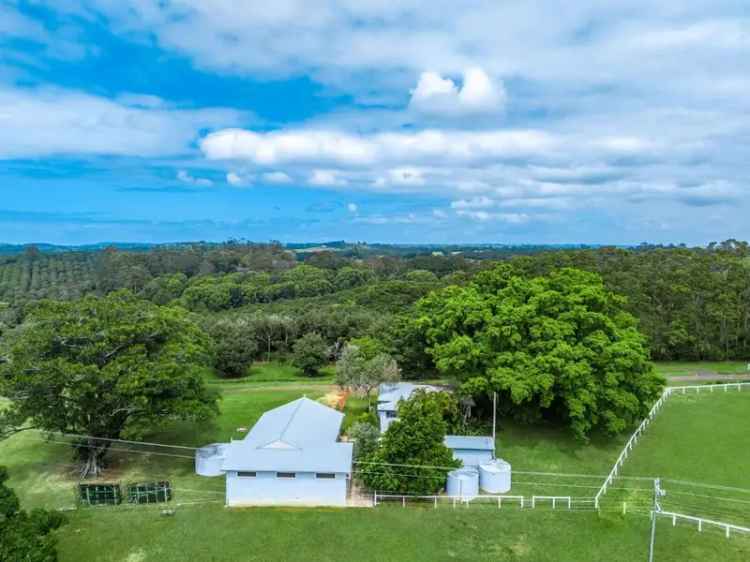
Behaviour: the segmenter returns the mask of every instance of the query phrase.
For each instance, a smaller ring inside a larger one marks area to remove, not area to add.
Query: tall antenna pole
[[[493,391],[493,423],[492,432],[493,446],[493,450],[494,452],[496,437],[496,411],[497,413],[496,407],[497,393]]]

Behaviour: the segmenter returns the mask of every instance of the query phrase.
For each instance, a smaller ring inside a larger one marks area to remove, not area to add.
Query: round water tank
[[[195,468],[196,474],[203,476],[219,476],[225,474],[222,470],[222,465],[224,458],[225,450],[228,444],[222,443],[214,443],[200,448],[196,450],[195,461]]]
[[[470,500],[478,495],[479,487],[479,473],[472,469],[462,468],[448,472],[446,491],[449,496],[456,497],[466,500]]]
[[[507,462],[501,459],[495,459],[479,466],[480,487],[488,493],[499,494],[507,493],[511,487],[511,465]]]

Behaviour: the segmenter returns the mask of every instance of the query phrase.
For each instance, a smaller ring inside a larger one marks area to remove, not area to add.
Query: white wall
[[[389,417],[387,411],[378,410],[378,414],[380,425],[380,432],[383,433],[388,429],[389,425],[399,418],[393,417]]]
[[[347,479],[346,474],[338,473],[335,479],[316,479],[315,473],[303,472],[297,472],[295,479],[277,478],[276,472],[257,472],[257,477],[239,477],[235,471],[227,472],[226,481],[226,502],[229,506],[252,505],[328,505],[341,506],[346,505],[347,487]]]

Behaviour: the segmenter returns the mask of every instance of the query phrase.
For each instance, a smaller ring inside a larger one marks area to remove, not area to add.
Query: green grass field
[[[107,478],[123,482],[168,479],[174,484],[176,503],[192,503],[178,507],[173,517],[159,516],[159,507],[139,506],[84,508],[70,513],[70,524],[60,531],[61,561],[107,560],[133,562],[184,560],[234,561],[255,560],[431,560],[625,561],[645,559],[648,540],[648,518],[636,512],[650,501],[652,482],[622,480],[617,486],[627,490],[610,494],[604,513],[506,509],[478,506],[460,509],[382,506],[377,509],[256,509],[230,510],[223,508],[223,479],[196,477],[191,452],[168,449],[173,456],[112,451]],[[745,474],[750,458],[747,436],[750,426],[750,393],[732,392],[673,397],[651,426],[624,467],[624,475],[662,475],[668,493],[664,508],[679,506],[683,512],[726,518],[743,525],[750,499],[738,491],[690,487],[672,481],[700,481],[731,488],[750,488]],[[514,467],[513,494],[593,496],[628,436],[613,439],[599,437],[584,445],[559,428],[541,426],[529,427],[501,419],[497,439],[497,453]],[[238,382],[209,381],[222,395],[220,416],[210,424],[178,423],[157,430],[145,440],[190,446],[244,437],[240,428],[249,428],[264,411],[304,395],[318,399],[335,388],[324,378],[312,380],[283,365],[268,363]],[[0,463],[9,466],[11,481],[26,507],[72,507],[77,479],[69,445],[44,442],[39,435],[27,431],[0,443]],[[680,561],[726,560],[730,562],[750,560],[750,539],[726,539],[717,530],[699,533],[683,524],[673,528],[668,520],[659,521],[656,559]],[[365,399],[349,398],[346,425],[367,409]],[[524,471],[585,474],[574,478],[519,474]],[[630,501],[627,517],[619,515],[619,503]],[[723,497],[720,503],[702,496]]]
[[[655,362],[656,371],[668,378],[678,376],[689,376],[698,373],[714,373],[720,375],[750,375],[747,368],[748,361],[726,361],[704,362],[671,362]]]
[[[83,560],[161,562],[192,560],[219,562],[268,561],[432,561],[493,561],[574,562],[589,561],[628,562],[647,559],[649,526],[647,517],[609,518],[586,512],[559,513],[481,508],[438,509],[383,507],[376,509],[300,509],[264,508],[228,510],[216,505],[180,507],[173,517],[161,517],[156,510],[82,510],[74,514],[69,525],[61,535],[61,558],[63,562]],[[674,528],[667,522],[660,522],[656,551],[659,562],[684,562],[714,560],[729,562],[746,561],[750,555],[750,540],[738,538],[728,541],[719,534],[709,532],[699,535],[689,528]]]

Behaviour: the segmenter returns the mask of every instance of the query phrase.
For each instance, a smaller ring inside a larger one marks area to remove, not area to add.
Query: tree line
[[[367,335],[371,322],[402,324],[412,305],[430,291],[451,285],[465,286],[479,273],[503,262],[526,276],[544,275],[569,266],[601,275],[606,288],[626,298],[623,308],[637,318],[640,331],[645,335],[653,360],[702,360],[747,359],[750,355],[750,250],[747,243],[731,240],[705,247],[643,246],[632,248],[527,248],[527,252],[488,248],[450,252],[433,251],[413,254],[377,255],[358,246],[336,250],[294,252],[279,244],[184,245],[143,251],[123,251],[111,248],[95,253],[76,252],[48,254],[32,251],[0,259],[0,331],[21,321],[27,304],[41,298],[68,300],[91,294],[103,295],[124,288],[158,305],[177,304],[209,320],[224,315],[287,316],[299,323],[311,308],[352,311],[361,330],[354,336]],[[415,371],[431,367],[416,356]],[[282,345],[272,342],[271,347],[285,352],[289,339]],[[369,314],[372,321],[360,321]],[[327,338],[332,346],[336,338]]]

